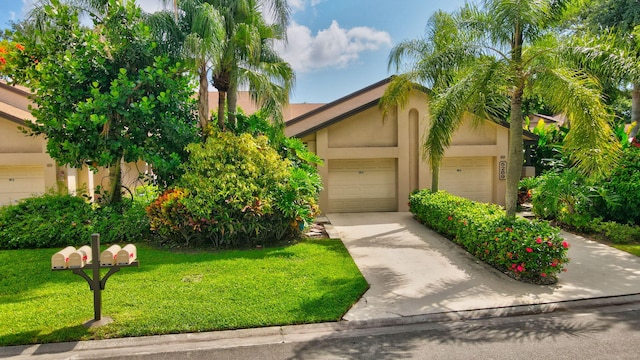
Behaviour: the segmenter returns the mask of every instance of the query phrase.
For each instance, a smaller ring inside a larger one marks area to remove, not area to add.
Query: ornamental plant
[[[293,166],[291,161],[285,159],[271,146],[268,138],[264,136],[253,136],[247,133],[236,135],[232,133],[212,130],[205,143],[190,144],[187,148],[190,160],[182,166],[186,174],[179,180],[178,187],[166,192],[147,208],[152,228],[170,246],[212,246],[218,248],[235,248],[271,244],[288,240],[298,235],[304,227],[317,213],[317,199],[319,186],[315,183],[313,174],[305,174],[301,167]]]
[[[560,235],[558,229],[544,222],[530,221],[520,218],[510,219],[505,217],[503,211],[498,205],[479,203],[441,191],[434,193],[428,190],[423,190],[410,195],[410,210],[419,221],[447,237],[477,258],[493,266],[516,279],[530,283],[547,284],[556,282],[558,273],[562,271],[568,259],[567,254],[569,245]]]

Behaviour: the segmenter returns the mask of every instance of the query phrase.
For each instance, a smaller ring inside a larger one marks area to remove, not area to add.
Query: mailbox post
[[[78,250],[68,247],[55,254],[52,258],[52,271],[69,270],[85,279],[88,283],[90,288],[93,292],[94,302],[94,319],[83,324],[87,327],[95,327],[107,324],[113,321],[109,318],[102,318],[102,292],[105,288],[106,282],[110,276],[119,271],[121,267],[138,267],[139,263],[136,259],[136,249],[135,245],[130,244],[121,249],[117,244],[106,250],[100,255],[100,234],[92,234],[91,255],[87,254],[88,248],[85,246]],[[76,254],[86,260],[84,266],[78,267],[76,266],[70,267],[69,262],[70,255],[76,252],[80,254]],[[100,276],[100,268],[109,268],[109,270],[101,280]],[[128,258],[128,261],[116,262],[116,257]],[[84,269],[92,269],[92,277],[88,276]],[[101,256],[105,258],[104,265],[101,261]]]

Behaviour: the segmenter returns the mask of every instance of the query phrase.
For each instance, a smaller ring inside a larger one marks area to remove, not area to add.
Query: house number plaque
[[[507,162],[505,161],[499,161],[499,180],[504,180],[506,179],[507,167]]]

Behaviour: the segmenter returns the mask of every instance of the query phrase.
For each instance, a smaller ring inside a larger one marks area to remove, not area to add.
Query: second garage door
[[[43,194],[45,189],[44,178],[44,171],[42,166],[0,166],[0,205],[5,205],[16,202],[18,200],[29,197],[35,194]]]
[[[396,159],[353,159],[355,160],[330,160],[328,185],[329,199],[329,212],[365,212],[388,211],[397,211]]]
[[[440,171],[439,188],[447,191],[455,195],[464,197],[475,201],[484,202],[492,202],[492,179],[493,169],[491,157],[462,157],[458,158],[445,158],[441,166]]]

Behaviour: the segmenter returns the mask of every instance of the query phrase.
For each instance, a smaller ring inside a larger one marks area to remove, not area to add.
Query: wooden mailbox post
[[[110,276],[119,271],[121,267],[138,267],[139,263],[136,259],[137,257],[135,245],[130,244],[121,249],[119,245],[114,245],[100,254],[100,234],[91,234],[92,243],[90,247],[84,246],[77,250],[72,247],[67,247],[52,256],[52,271],[69,270],[85,279],[88,283],[90,288],[93,292],[94,298],[94,319],[83,324],[88,327],[95,327],[110,323],[112,320],[109,318],[102,318],[102,292],[105,288],[106,282]],[[109,270],[101,280],[100,276],[100,268],[109,268]],[[85,273],[84,269],[92,270],[92,278]]]

